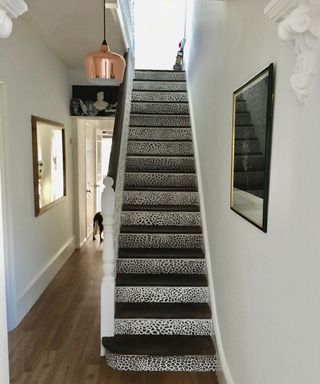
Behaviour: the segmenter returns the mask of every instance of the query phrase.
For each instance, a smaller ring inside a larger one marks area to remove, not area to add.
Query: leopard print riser
[[[153,91],[155,92],[150,92],[142,91],[144,92],[134,91],[132,94],[132,102],[136,101],[157,102],[187,102],[188,100],[188,96],[186,92],[161,92]]]
[[[139,225],[162,226],[200,226],[200,212],[168,212],[128,211],[122,211],[121,224],[124,225]]]
[[[151,142],[128,141],[128,155],[178,155],[182,156],[187,155],[193,155],[193,147],[192,142],[157,142],[149,141]]]
[[[203,247],[202,234],[129,234],[121,233],[119,237],[119,248],[193,248],[198,249]]]
[[[194,159],[189,157],[156,157],[132,156],[133,157],[128,156],[126,163],[126,170],[130,171],[163,170],[182,172],[195,172],[195,166]]]
[[[205,261],[197,259],[117,259],[117,273],[144,274],[205,274]]]
[[[136,90],[158,91],[156,90],[163,91],[186,91],[186,82],[164,81],[161,82],[148,80],[146,81],[140,81],[138,80],[133,82],[133,88],[136,92]]]
[[[212,320],[202,319],[115,319],[115,334],[130,335],[187,335],[210,336],[212,333]]]
[[[155,80],[160,81],[158,80],[167,81],[185,81],[186,77],[185,72],[167,71],[166,72],[162,71],[135,71],[135,79],[138,80]]]
[[[190,128],[175,128],[171,127],[167,128],[163,127],[159,128],[153,127],[131,127],[129,133],[129,140],[168,140],[166,141],[175,140],[192,140],[192,132]]]
[[[190,120],[189,116],[181,115],[130,115],[130,126],[135,126],[142,127],[140,126],[169,127],[190,127]]]
[[[125,173],[125,187],[132,186],[140,186],[161,187],[165,186],[172,187],[197,187],[197,180],[195,174],[172,174],[150,173]]]
[[[216,356],[205,355],[183,356],[157,356],[135,355],[127,355],[113,354],[106,350],[106,359],[107,363],[111,368],[123,371],[168,371],[177,372],[181,371],[190,372],[194,371],[199,372],[216,372]]]
[[[237,140],[236,142],[235,140],[235,153],[236,155],[241,154],[256,153],[254,154],[260,153],[260,144],[258,140],[240,140],[242,141]]]
[[[145,302],[149,303],[153,302],[158,303],[208,303],[209,298],[208,287],[139,287],[134,286],[130,287],[116,287],[116,302],[136,303]]]
[[[199,206],[199,201],[198,192],[171,192],[149,191],[125,191],[123,195],[123,204],[129,205],[133,204],[138,205],[192,205]]]
[[[188,114],[189,112],[188,104],[186,103],[181,104],[175,103],[132,103],[131,109],[131,113],[154,114]]]

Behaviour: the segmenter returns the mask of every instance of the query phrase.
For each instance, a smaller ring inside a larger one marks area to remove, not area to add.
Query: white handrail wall
[[[116,190],[112,189],[114,181],[111,177],[105,177],[104,182],[105,188],[102,194],[102,200],[101,205],[103,218],[104,228],[103,257],[103,277],[101,289],[101,338],[114,336],[115,298],[115,288],[116,262],[118,250],[118,242],[121,222],[122,200],[124,185],[126,156],[129,127],[131,103],[132,90],[134,74],[134,47],[133,24],[133,0],[127,3],[122,0],[120,2],[119,11],[126,27],[125,33],[128,37],[129,46],[128,44],[129,53],[127,63],[126,95],[119,158],[117,173]],[[101,348],[101,355],[104,354],[103,348]]]
[[[103,262],[103,276],[101,290],[101,337],[109,337],[114,336],[115,297],[115,258],[114,235],[115,207],[115,193],[113,189],[113,179],[107,176],[104,180],[105,187],[102,193],[101,203],[103,219],[104,231],[103,254],[102,252]]]

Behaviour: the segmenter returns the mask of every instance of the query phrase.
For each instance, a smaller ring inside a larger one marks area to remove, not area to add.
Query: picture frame
[[[32,136],[33,170],[34,199],[35,216],[38,216],[65,198],[66,194],[66,167],[65,144],[65,130],[63,124],[36,116],[31,116]]]
[[[230,208],[245,219],[263,231],[267,233],[269,189],[272,134],[273,107],[274,93],[274,66],[272,62],[270,65],[244,84],[233,93],[232,152],[231,175]]]

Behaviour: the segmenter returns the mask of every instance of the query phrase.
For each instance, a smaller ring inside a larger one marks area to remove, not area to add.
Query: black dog
[[[103,217],[101,212],[99,212],[95,214],[93,221],[93,239],[94,241],[99,230],[100,242],[104,241],[103,240],[102,235],[103,229],[104,231],[103,221]]]

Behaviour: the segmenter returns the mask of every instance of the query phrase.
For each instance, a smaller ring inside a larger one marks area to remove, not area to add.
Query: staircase
[[[184,72],[138,70],[135,74],[131,110],[119,247],[117,266],[116,291],[115,336],[102,338],[108,365],[118,370],[149,371],[216,371],[216,355],[211,336],[213,332],[211,312],[208,303],[209,299],[198,196],[185,76]]]
[[[237,97],[236,104],[235,129],[235,147],[234,170],[234,188],[248,192],[260,198],[264,198],[265,166],[265,154],[261,152],[261,147],[264,148],[264,144],[257,136],[255,127],[252,123],[251,113],[248,110],[246,99],[242,97]]]

